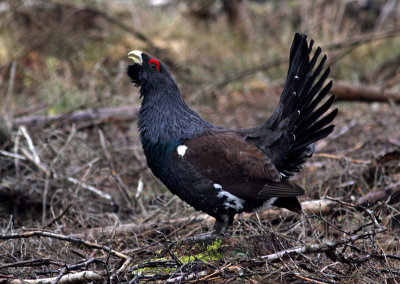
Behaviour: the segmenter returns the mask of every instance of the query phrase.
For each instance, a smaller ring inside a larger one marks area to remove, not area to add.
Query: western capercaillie
[[[326,56],[317,62],[322,50],[318,47],[311,58],[313,40],[308,45],[306,35],[295,34],[291,48],[289,67],[285,84],[277,109],[265,122],[253,128],[238,130],[234,130],[213,125],[202,118],[183,101],[178,88],[167,67],[159,60],[137,50],[129,52],[128,57],[135,63],[127,68],[127,72],[133,83],[140,88],[140,95],[143,99],[138,121],[141,140],[148,165],[156,177],[160,179],[170,191],[195,208],[215,217],[214,233],[223,234],[232,223],[236,213],[256,211],[271,205],[298,212],[302,209],[296,196],[304,195],[304,189],[288,179],[296,172],[300,171],[303,163],[312,156],[315,142],[329,135],[334,127],[331,123],[337,113],[337,109],[329,111],[334,99],[333,95],[326,98],[332,85],[331,81],[324,85],[329,73],[329,68],[323,69]]]

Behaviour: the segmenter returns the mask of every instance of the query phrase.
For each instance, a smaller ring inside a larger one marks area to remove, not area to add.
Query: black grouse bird
[[[304,195],[304,189],[288,179],[296,172],[300,171],[303,163],[313,154],[315,142],[329,135],[335,127],[330,124],[337,114],[337,108],[326,114],[334,101],[333,95],[324,100],[332,85],[331,81],[323,86],[329,74],[329,67],[324,72],[325,55],[314,70],[322,48],[317,48],[310,61],[313,41],[308,44],[306,35],[296,34],[291,47],[289,68],[284,88],[277,108],[271,117],[257,127],[241,130],[234,130],[216,126],[204,120],[183,101],[176,83],[165,65],[159,60],[140,51],[131,51],[127,56],[135,63],[127,68],[127,72],[133,83],[140,88],[140,95],[143,99],[138,120],[141,140],[148,165],[156,177],[160,179],[170,191],[195,208],[215,217],[214,233],[223,234],[232,223],[235,214],[260,210],[271,205],[291,210],[297,212],[301,212],[301,206],[296,196]]]

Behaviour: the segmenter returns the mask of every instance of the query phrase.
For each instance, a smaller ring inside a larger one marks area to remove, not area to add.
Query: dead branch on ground
[[[364,205],[371,205],[377,203],[378,201],[382,201],[386,200],[390,197],[396,195],[400,193],[400,182],[396,182],[398,183],[391,184],[382,189],[372,192],[371,192],[366,195],[361,197],[357,200],[357,204]]]
[[[380,229],[368,231],[360,234],[356,234],[351,236],[347,238],[342,239],[335,242],[326,242],[321,244],[309,245],[304,246],[285,250],[275,253],[268,255],[262,256],[261,259],[270,262],[280,260],[291,257],[295,255],[309,254],[314,253],[326,252],[335,250],[337,247],[352,243],[360,239],[364,239],[375,236],[375,235],[386,231],[386,228],[380,228]]]
[[[396,91],[388,90],[383,89],[377,86],[369,86],[361,84],[354,84],[349,82],[341,81],[335,81],[330,92],[335,95],[337,99],[347,100],[354,101],[352,100],[363,101],[386,101],[386,102],[391,100],[397,103],[400,103],[400,93]]]
[[[86,247],[94,249],[99,249],[107,252],[114,256],[121,258],[126,260],[130,258],[130,257],[124,254],[114,250],[109,247],[95,243],[86,241],[82,239],[76,237],[63,235],[55,233],[44,231],[31,231],[27,232],[19,233],[7,235],[0,235],[0,240],[20,239],[24,239],[34,237],[47,237],[56,239],[73,243],[86,246]]]
[[[13,284],[50,284],[54,283],[63,284],[82,283],[86,283],[88,281],[99,281],[103,279],[103,277],[101,274],[91,271],[83,271],[64,275],[60,278],[56,277],[37,279],[18,279],[12,280],[8,283]]]
[[[93,108],[84,110],[74,111],[68,112],[63,114],[51,115],[46,116],[40,115],[35,115],[18,118],[14,119],[13,123],[13,127],[17,128],[22,125],[33,127],[42,127],[48,125],[55,124],[59,125],[64,124],[69,124],[74,123],[81,124],[85,123],[89,125],[90,124],[111,121],[121,121],[132,120],[136,119],[139,110],[139,106],[118,106],[120,107],[100,108],[97,109]]]

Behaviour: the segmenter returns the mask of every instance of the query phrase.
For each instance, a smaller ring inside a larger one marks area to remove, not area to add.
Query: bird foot
[[[233,220],[232,216],[229,220],[229,217],[227,217],[227,221],[223,222],[216,220],[213,227],[212,231],[204,234],[202,234],[185,239],[184,241],[191,241],[198,242],[213,241],[217,239],[217,238],[221,238],[229,236],[228,229],[228,227],[232,224]]]

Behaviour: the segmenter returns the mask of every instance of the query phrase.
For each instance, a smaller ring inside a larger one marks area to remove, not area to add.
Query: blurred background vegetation
[[[242,93],[252,89],[266,89],[270,86],[282,85],[286,70],[286,60],[291,41],[295,32],[306,33],[328,52],[329,64],[334,66],[331,78],[399,89],[400,38],[400,10],[398,1],[353,1],[347,0],[325,1],[304,1],[300,0],[284,1],[215,0],[199,1],[192,0],[178,1],[173,0],[97,1],[31,1],[2,1],[0,3],[0,103],[3,116],[12,117],[29,113],[53,114],[73,109],[138,103],[138,97],[124,73],[127,65],[126,53],[133,49],[142,50],[167,62],[182,89],[183,96],[196,104],[217,105],[231,99],[232,93]],[[250,70],[259,66],[261,72],[252,72],[245,78],[228,80],[227,86],[209,89],[210,85],[222,82],[243,71]],[[261,65],[277,59],[283,59],[280,63],[263,69]],[[392,31],[389,36],[379,37],[381,31]],[[357,38],[367,34],[367,39]]]

